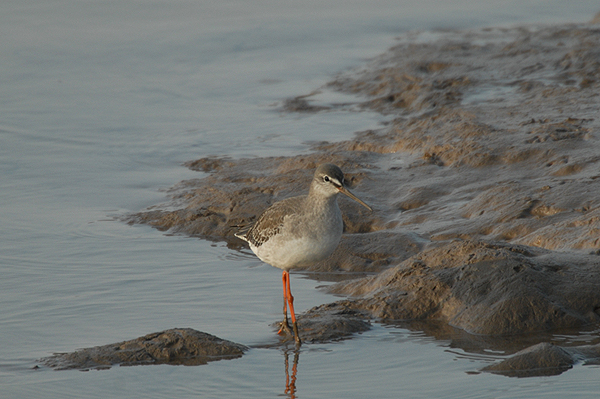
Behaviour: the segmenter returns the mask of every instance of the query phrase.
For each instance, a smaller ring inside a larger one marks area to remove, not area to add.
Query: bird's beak
[[[341,186],[342,187],[338,187],[339,192],[344,194],[357,202],[365,207],[370,211],[373,209],[364,202],[357,197],[347,189],[345,187]]]

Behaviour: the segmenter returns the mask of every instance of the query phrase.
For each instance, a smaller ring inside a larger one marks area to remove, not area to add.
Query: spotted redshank
[[[335,250],[339,243],[343,229],[343,220],[337,201],[337,194],[342,193],[369,209],[373,210],[344,186],[344,176],[339,167],[331,164],[322,164],[316,170],[308,194],[283,200],[272,205],[261,214],[253,224],[243,229],[235,235],[239,238],[248,242],[251,250],[264,262],[283,270],[282,274],[284,303],[283,307],[284,319],[278,334],[284,332],[291,334],[287,313],[287,305],[291,314],[294,338],[297,344],[301,344],[293,304],[294,299],[291,293],[289,271],[296,267],[307,266],[325,259]]]

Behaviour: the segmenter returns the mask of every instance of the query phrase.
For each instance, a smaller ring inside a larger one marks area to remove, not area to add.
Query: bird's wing
[[[297,213],[303,198],[301,197],[293,197],[276,203],[271,206],[260,215],[254,224],[244,228],[237,233],[236,236],[258,247],[269,240],[273,236],[280,232],[284,222],[285,217]]]

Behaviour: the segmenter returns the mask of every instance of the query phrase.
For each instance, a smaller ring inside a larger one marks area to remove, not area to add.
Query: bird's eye
[[[328,176],[324,176],[323,179],[325,182],[329,182],[330,180]]]

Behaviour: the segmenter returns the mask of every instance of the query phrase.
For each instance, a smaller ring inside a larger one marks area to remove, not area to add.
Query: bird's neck
[[[315,211],[325,208],[333,207],[337,206],[337,194],[324,193],[313,190],[312,186],[305,205]]]

